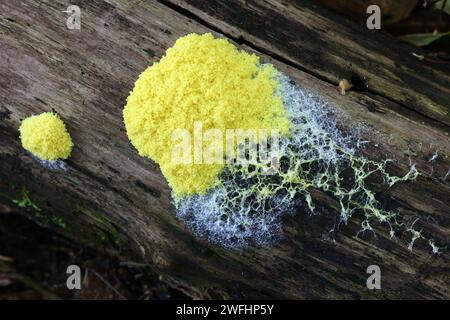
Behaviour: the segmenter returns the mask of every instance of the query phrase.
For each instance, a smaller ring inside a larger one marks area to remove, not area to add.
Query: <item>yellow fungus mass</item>
[[[149,157],[159,164],[162,171],[176,195],[203,194],[209,189],[219,183],[218,177],[225,164],[221,163],[208,164],[203,161],[195,161],[194,145],[191,150],[192,161],[188,163],[179,163],[173,160],[174,143],[172,134],[179,129],[189,132],[193,143],[199,139],[194,132],[195,125],[201,123],[202,133],[214,128],[225,135],[228,129],[257,130],[277,130],[284,135],[289,132],[290,123],[285,113],[276,78],[278,74],[272,65],[261,65],[257,56],[239,50],[225,39],[216,39],[210,34],[190,34],[177,40],[174,46],[168,49],[162,59],[148,68],[141,74],[128,98],[123,114],[128,137],[141,156]],[[202,150],[208,149],[207,138],[203,140]]]
[[[57,114],[49,112],[34,116],[29,117],[23,120],[19,129],[22,146],[34,155],[42,160],[49,160],[66,159],[69,157],[73,147],[73,143],[64,123]]]

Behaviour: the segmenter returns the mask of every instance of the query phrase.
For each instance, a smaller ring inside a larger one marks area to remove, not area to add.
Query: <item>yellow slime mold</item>
[[[34,116],[29,117],[23,120],[19,129],[22,146],[34,155],[42,160],[50,160],[67,159],[70,155],[73,147],[73,143],[64,123],[58,115],[50,112]]]
[[[239,50],[225,39],[216,39],[210,34],[190,34],[177,40],[174,46],[168,49],[164,57],[143,72],[136,82],[133,90],[129,96],[123,112],[125,125],[129,139],[141,156],[149,157],[159,164],[162,171],[176,195],[203,194],[219,182],[218,176],[225,164],[210,164],[200,163],[178,164],[173,161],[172,154],[173,147],[172,134],[177,128],[187,130],[194,138],[194,124],[201,122],[203,130],[218,129],[224,134],[227,129],[277,130],[283,134],[288,133],[290,125],[283,106],[282,99],[278,94],[277,70],[269,65],[260,65],[258,57]]]

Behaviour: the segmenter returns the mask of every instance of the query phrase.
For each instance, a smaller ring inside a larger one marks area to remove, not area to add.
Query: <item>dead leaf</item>
[[[346,93],[346,91],[350,90],[352,88],[352,84],[347,79],[343,79],[339,82],[338,89],[341,95],[345,95]]]
[[[13,212],[13,209],[10,207],[6,205],[2,204],[0,204],[0,214],[9,214]]]
[[[14,260],[11,258],[6,256],[0,255],[0,261],[7,262],[11,262]]]

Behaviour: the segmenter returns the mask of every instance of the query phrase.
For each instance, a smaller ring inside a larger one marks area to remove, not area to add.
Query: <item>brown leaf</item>
[[[346,79],[343,79],[339,82],[338,89],[341,95],[345,95],[347,93],[345,92],[349,90],[353,87],[352,86],[351,82]]]
[[[0,204],[0,214],[9,214],[14,212],[14,210],[10,207],[6,205],[2,204]]]
[[[6,256],[0,255],[0,261],[7,262],[11,262],[14,260],[11,258]]]

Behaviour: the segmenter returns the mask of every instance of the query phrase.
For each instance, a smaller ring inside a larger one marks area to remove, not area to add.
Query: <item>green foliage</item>
[[[448,14],[450,15],[450,1],[446,0],[441,0],[436,2],[434,7],[438,9],[442,10]]]
[[[38,205],[34,203],[30,197],[29,192],[26,188],[22,188],[21,191],[22,194],[20,199],[13,200],[13,204],[14,203],[20,208],[26,209],[30,209],[34,212],[36,217],[43,220],[48,223],[51,223],[61,228],[65,229],[67,226],[63,219],[57,216],[53,215],[44,214],[42,209]]]
[[[26,188],[22,188],[22,197],[19,199],[13,200],[13,204],[14,202],[18,207],[23,208],[30,208],[38,212],[39,212],[43,211],[31,200],[29,196],[29,192]]]
[[[422,47],[427,46],[433,43],[446,37],[449,42],[450,40],[450,32],[447,32],[443,33],[427,33],[413,34],[405,35],[398,38],[402,40],[417,46]]]
[[[125,242],[123,237],[115,226],[115,225],[110,222],[107,218],[91,211],[85,208],[78,208],[78,211],[84,214],[94,221],[96,225],[105,230],[107,233],[100,231],[98,233],[98,238],[103,242],[110,242],[112,241],[115,245],[120,246]]]

